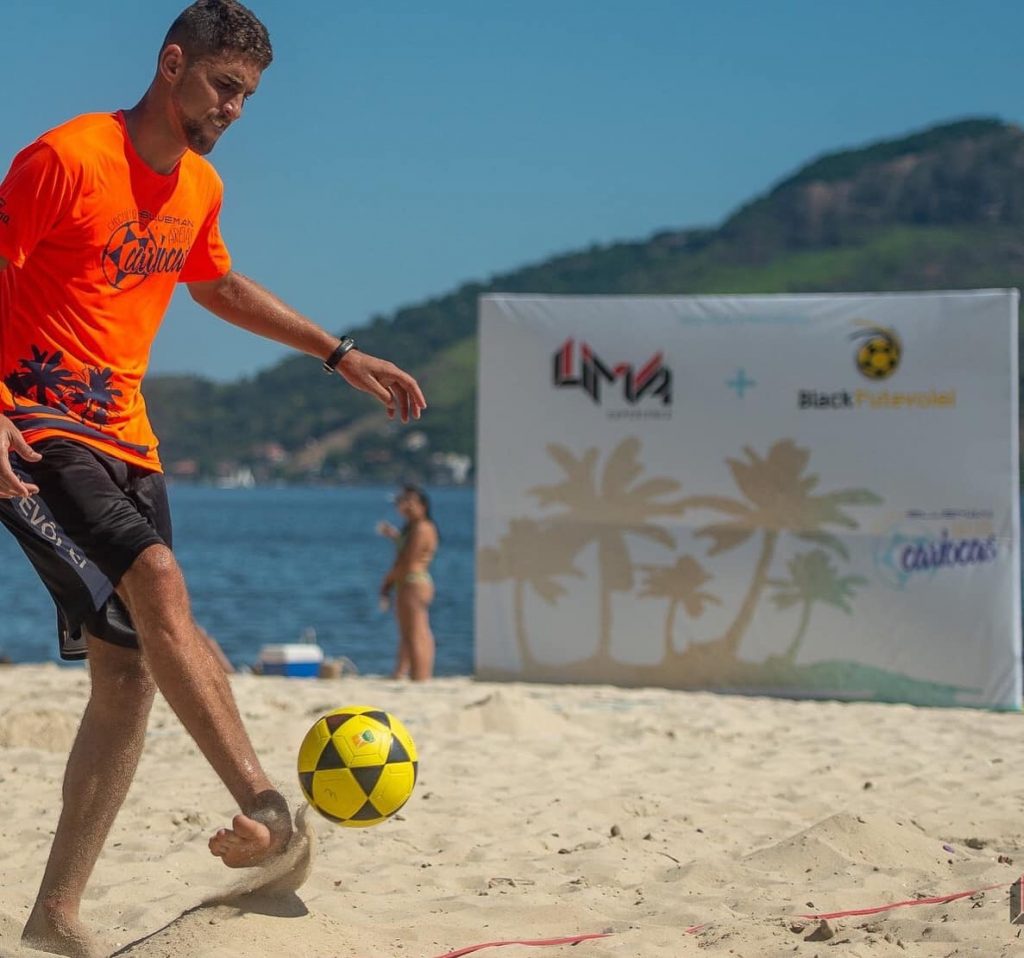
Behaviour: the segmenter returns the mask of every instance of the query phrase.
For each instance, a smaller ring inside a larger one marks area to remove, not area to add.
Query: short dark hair
[[[199,60],[227,52],[233,52],[250,59],[263,71],[272,63],[273,53],[267,29],[251,10],[236,0],[196,0],[177,17],[165,37],[162,49],[171,44],[178,44],[189,57]]]

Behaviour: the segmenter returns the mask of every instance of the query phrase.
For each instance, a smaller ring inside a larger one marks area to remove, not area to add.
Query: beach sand
[[[239,675],[231,677],[244,718],[268,770],[296,806],[301,803],[294,767],[299,741],[318,714],[346,704],[373,704],[401,717],[417,741],[421,765],[417,790],[398,817],[374,828],[344,829],[317,817],[311,875],[299,891],[258,891],[221,904],[203,904],[261,876],[228,871],[207,852],[207,837],[234,814],[232,802],[162,699],[158,700],[139,773],[93,878],[82,913],[119,954],[139,958],[395,958],[430,958],[483,942],[611,933],[571,946],[485,948],[482,955],[590,958],[637,956],[976,956],[986,958],[1024,954],[1024,939],[1009,921],[1008,888],[1024,871],[1024,791],[1019,770],[1021,715],[884,705],[786,701],[648,689],[481,683],[465,677],[413,685],[366,677],[306,680]],[[5,805],[0,827],[0,955],[38,955],[19,946],[18,937],[37,888],[57,815],[62,769],[88,690],[86,671],[41,665],[0,668],[0,782]],[[970,898],[821,922],[792,916],[859,909],[992,886]]]

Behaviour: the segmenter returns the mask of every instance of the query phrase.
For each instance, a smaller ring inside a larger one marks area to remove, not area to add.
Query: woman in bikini
[[[415,682],[432,677],[435,654],[435,644],[429,621],[429,607],[434,597],[434,586],[429,567],[436,551],[439,539],[437,529],[431,517],[429,499],[420,487],[406,484],[396,502],[398,511],[406,521],[401,531],[387,523],[381,523],[378,528],[381,533],[396,542],[398,555],[384,579],[380,591],[382,606],[388,607],[392,588],[395,592],[395,611],[399,634],[399,643],[393,678],[411,677]]]

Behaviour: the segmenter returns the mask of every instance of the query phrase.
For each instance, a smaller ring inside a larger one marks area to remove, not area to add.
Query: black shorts
[[[61,658],[71,660],[86,657],[84,629],[98,638],[123,647],[138,648],[138,641],[129,613],[113,589],[143,549],[155,544],[172,545],[171,520],[165,485],[162,474],[129,464],[78,442],[57,438],[44,440],[33,446],[44,458],[32,463],[12,454],[11,465],[21,479],[38,485],[40,493],[26,499],[0,499],[0,522],[12,532],[49,591],[56,605]]]

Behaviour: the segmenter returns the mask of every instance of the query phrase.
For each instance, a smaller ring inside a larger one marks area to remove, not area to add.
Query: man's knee
[[[156,692],[156,686],[141,650],[119,647],[89,635],[89,658],[90,674],[93,692],[97,698],[115,705],[133,702],[143,705],[150,704]]]
[[[174,643],[193,627],[189,600],[182,572],[170,549],[162,545],[154,545],[145,549],[137,558],[118,584],[117,591],[129,610],[143,649],[154,648],[157,644]]]
[[[180,577],[180,569],[171,549],[164,545],[154,544],[145,548],[136,558],[122,578],[122,583],[125,579],[138,580],[142,579],[157,580]]]
[[[146,548],[134,561],[122,577],[117,587],[117,592],[128,606],[134,617],[140,605],[151,606],[169,603],[178,605],[184,589],[184,580],[179,566],[171,550],[163,545],[153,545]]]

